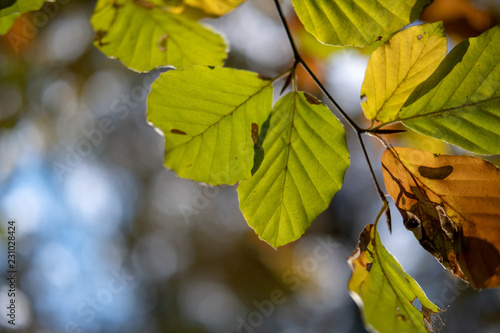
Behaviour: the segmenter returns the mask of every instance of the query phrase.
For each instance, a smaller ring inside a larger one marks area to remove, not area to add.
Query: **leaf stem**
[[[317,77],[308,66],[301,56],[299,52],[288,24],[282,10],[279,0],[274,0],[275,5],[281,22],[286,32],[294,57],[293,70],[299,63],[305,70],[322,92],[333,105],[337,111],[352,128],[355,132],[367,163],[378,194],[383,204],[381,212],[385,210],[389,229],[391,232],[391,225],[390,212],[387,199],[378,182],[371,163],[364,143],[362,139],[362,133],[370,132],[372,131],[363,129],[356,124],[345,112],[330,94]]]
[[[395,121],[391,121],[384,123],[380,124],[372,128],[363,130],[363,132],[370,133],[379,133],[381,132],[383,127],[393,124],[398,122],[398,120],[393,120]]]

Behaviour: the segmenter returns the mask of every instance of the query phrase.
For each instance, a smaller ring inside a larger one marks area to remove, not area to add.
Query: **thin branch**
[[[361,128],[349,117],[335,100],[326,89],[302,58],[299,53],[285,17],[282,10],[279,0],[274,0],[275,5],[279,15],[280,20],[284,27],[294,56],[293,70],[300,63],[302,66],[327,98],[334,106],[337,111],[353,129],[356,133],[359,142],[366,160],[378,194],[383,204],[382,210],[386,210],[387,223],[391,232],[391,225],[390,212],[387,199],[380,186],[376,177],[362,138],[362,134],[370,131]]]
[[[360,132],[357,132],[356,134],[366,160],[373,180],[379,196],[383,204],[386,209],[386,216],[388,227],[390,232],[392,232],[392,228],[390,210],[386,196],[382,190],[375,175],[373,168],[371,163],[364,143]]]
[[[295,61],[294,64],[294,68],[299,62],[302,66],[327,98],[334,106],[338,112],[353,129],[358,133],[363,131],[345,112],[330,94],[312,71],[305,62],[300,55],[296,46],[295,42],[283,13],[279,0],[274,0],[280,19],[285,29],[290,45],[292,49]]]
[[[285,28],[286,33],[294,55],[295,62],[294,67],[295,67],[297,62],[301,58],[290,30],[287,22],[285,18],[280,3],[279,5],[279,0],[274,0],[275,5],[277,9],[280,19]]]
[[[306,71],[327,98],[334,106],[338,112],[354,130],[357,133],[361,133],[363,130],[347,115],[336,101],[330,94],[316,76],[303,60],[301,57],[298,61]]]
[[[388,134],[397,134],[404,133],[407,131],[404,129],[366,129],[362,131],[362,133],[367,134],[375,134],[379,135]]]

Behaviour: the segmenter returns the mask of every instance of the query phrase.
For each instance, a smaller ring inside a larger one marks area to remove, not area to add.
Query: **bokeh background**
[[[146,98],[150,82],[166,68],[147,74],[135,73],[99,52],[92,44],[94,34],[89,21],[96,1],[61,0],[46,4],[39,12],[26,14],[17,21],[9,34],[0,38],[0,226],[3,234],[0,243],[0,332],[12,331],[4,313],[7,300],[5,229],[9,220],[16,220],[18,276],[16,331],[22,332],[109,332],[177,333],[190,332],[282,332],[287,333],[364,332],[359,312],[345,288],[351,272],[345,260],[356,246],[358,235],[366,224],[373,222],[381,205],[352,131],[346,127],[352,160],[342,189],[335,197],[329,209],[322,213],[300,240],[276,250],[258,239],[239,211],[236,187],[225,186],[213,188],[180,178],[163,167],[163,138],[146,120]],[[447,310],[433,323],[440,332],[500,332],[500,295],[497,289],[476,292],[444,270],[434,258],[422,249],[411,233],[406,230],[394,206],[392,236],[382,222],[379,227],[384,245],[392,252],[438,306]],[[232,48],[226,66],[252,70],[267,76],[274,76],[291,65],[291,51],[271,0],[250,0],[220,19],[203,19],[226,36]],[[282,3],[304,57],[342,106],[361,126],[370,126],[362,116],[358,96],[370,50],[338,49],[320,45],[303,30],[288,1]],[[437,0],[424,13],[422,20],[444,20],[451,47],[464,38],[476,36],[499,21],[500,1]],[[392,143],[436,152],[463,153],[457,149],[414,133],[390,137]],[[367,138],[367,145],[380,182],[381,145]],[[312,82],[299,72],[300,87],[321,97]]]

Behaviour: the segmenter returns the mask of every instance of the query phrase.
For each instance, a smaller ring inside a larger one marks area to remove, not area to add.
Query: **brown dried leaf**
[[[406,228],[412,231],[423,247],[437,258],[441,264],[463,279],[470,282],[475,288],[496,287],[500,285],[500,170],[489,162],[475,157],[443,155],[439,156],[423,151],[406,148],[394,148],[385,152],[382,157],[384,178],[387,190],[394,200],[403,217]]]

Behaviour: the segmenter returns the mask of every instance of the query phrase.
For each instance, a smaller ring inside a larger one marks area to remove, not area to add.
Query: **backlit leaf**
[[[431,1],[427,0],[335,0],[291,0],[299,18],[309,32],[322,42],[330,45],[363,47],[372,44],[377,41],[386,39],[392,34],[419,17],[424,8]]]
[[[374,225],[369,223],[360,235],[358,244],[356,249],[347,260],[353,271],[352,275],[348,283],[348,290],[360,309],[365,326],[371,332],[391,333],[410,332],[427,332],[431,330],[431,314],[437,313],[441,310],[430,301],[416,281],[406,273],[398,262],[383,246]],[[421,302],[421,310],[417,309],[412,303],[417,299]]]
[[[148,100],[148,119],[165,135],[165,165],[177,172],[178,176],[214,185],[231,184],[250,177],[253,164],[254,150],[254,142],[252,138],[252,123],[260,128],[271,112],[272,106],[272,81],[259,79],[255,73],[227,68],[200,66],[192,66],[182,70],[172,70],[164,73],[153,83]]]
[[[235,8],[239,5],[246,0],[184,0],[184,3],[190,6],[202,9],[205,13],[212,14],[219,16],[223,15]]]
[[[192,64],[212,65],[217,66],[222,65],[226,56],[226,46],[221,36],[196,22],[180,14],[173,13],[153,3],[146,1],[118,0],[99,0],[91,20],[93,27],[96,32],[95,44],[102,52],[111,57],[117,58],[130,68],[140,71],[148,71],[160,66],[170,65],[178,68],[182,68]]]
[[[240,208],[248,223],[262,239],[274,247],[278,247],[298,239],[305,231],[316,217],[328,207],[334,195],[341,187],[346,169],[349,165],[349,155],[346,144],[345,132],[341,124],[331,113],[328,108],[313,97],[301,92],[292,92],[280,99],[273,109],[263,145],[264,158],[260,167],[250,179],[240,182],[238,189]]]
[[[437,258],[443,266],[451,270],[458,276],[468,281],[477,288],[500,286],[500,170],[491,163],[476,157],[443,155],[439,156],[423,151],[406,148],[394,148],[385,152],[382,157],[384,177],[387,190],[394,200],[403,217],[406,228],[412,231],[423,247]]]
[[[433,74],[413,92],[396,118],[407,126],[423,134],[443,140],[468,150],[482,154],[500,154],[500,26],[496,26],[476,38],[472,38],[461,43],[451,51]]]
[[[361,90],[362,99],[366,98],[361,105],[366,116],[370,119],[384,122],[394,120],[397,114],[415,88],[432,74],[446,55],[447,45],[442,22],[410,27],[400,32],[373,52],[369,60],[364,81]]]

